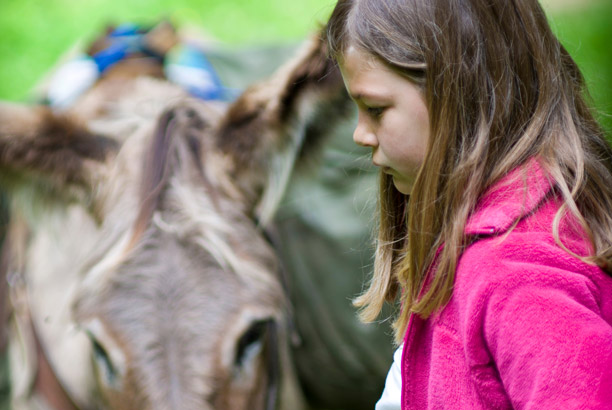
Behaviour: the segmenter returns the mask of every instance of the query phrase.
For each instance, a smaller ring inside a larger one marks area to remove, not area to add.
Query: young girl
[[[381,167],[380,194],[380,222],[374,275],[368,290],[356,301],[366,322],[375,319],[385,301],[399,301],[400,311],[395,322],[397,343],[403,342],[403,354],[392,367],[383,401],[393,396],[394,373],[401,369],[401,409],[612,409],[612,152],[584,100],[585,84],[577,66],[550,30],[544,12],[536,0],[339,0],[326,29],[330,50],[339,63],[349,93],[358,106],[359,116],[354,142],[372,148],[372,162]]]

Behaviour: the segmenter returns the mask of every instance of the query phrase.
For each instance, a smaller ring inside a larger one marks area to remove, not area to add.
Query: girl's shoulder
[[[480,380],[489,363],[494,363],[508,395],[514,403],[531,400],[543,404],[538,408],[557,408],[568,397],[582,397],[597,401],[596,392],[605,392],[602,382],[612,375],[609,347],[612,342],[612,278],[596,266],[587,263],[572,255],[555,243],[552,233],[541,228],[540,223],[530,226],[531,221],[527,218],[507,233],[478,240],[465,251],[457,269],[454,293],[440,319],[455,330],[474,380]],[[556,399],[555,405],[546,401],[552,397]],[[570,238],[579,244],[580,239]]]
[[[568,250],[564,249],[556,242],[552,233],[543,231],[522,231],[518,227],[513,231],[503,235],[480,240],[468,247],[461,257],[457,268],[455,289],[459,292],[461,288],[469,289],[473,292],[488,293],[495,291],[511,292],[518,287],[551,287],[574,291],[580,289],[599,298],[605,289],[612,300],[612,278],[597,266],[584,261],[575,254],[584,256],[588,255],[589,241],[578,238],[560,238]]]
[[[590,256],[593,250],[588,236],[570,212],[555,223],[556,217],[564,200],[535,158],[512,172],[493,187],[483,196],[466,224],[465,233],[470,243],[460,257],[456,274],[456,290],[466,287],[468,289],[511,288],[515,285],[553,284],[574,287],[578,284],[588,287],[609,286],[612,294],[612,279],[596,266],[588,263],[579,258]]]
[[[512,228],[494,235],[477,238],[462,254],[456,272],[455,286],[452,302],[455,311],[465,319],[479,317],[483,329],[488,322],[490,328],[495,328],[512,316],[521,324],[521,317],[529,317],[530,312],[543,310],[554,316],[559,314],[558,309],[567,310],[566,306],[578,306],[582,310],[602,319],[608,326],[612,326],[612,277],[597,266],[586,262],[576,255],[587,256],[592,251],[588,238],[574,221],[568,218],[559,224],[559,238],[566,250],[555,240],[552,223],[561,201],[556,195],[549,195],[537,208],[516,222]]]
[[[471,242],[459,258],[452,301],[461,305],[486,306],[494,300],[506,300],[525,291],[534,296],[539,293],[555,294],[561,297],[567,297],[588,308],[606,315],[612,324],[612,278],[598,267],[580,258],[592,255],[593,249],[588,236],[571,213],[567,213],[555,224],[556,217],[563,203],[562,197],[537,160],[533,159],[520,168],[510,173],[484,195],[466,224],[465,235]]]

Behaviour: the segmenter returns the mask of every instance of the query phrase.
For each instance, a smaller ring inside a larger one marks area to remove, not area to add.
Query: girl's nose
[[[372,131],[362,120],[359,120],[357,125],[353,134],[353,139],[356,144],[361,146],[374,148],[378,145],[378,141],[375,134]]]

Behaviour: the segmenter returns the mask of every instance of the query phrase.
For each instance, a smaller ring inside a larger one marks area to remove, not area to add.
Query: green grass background
[[[585,77],[598,117],[606,129],[609,138],[612,142],[612,0],[596,0],[581,8],[565,10],[550,14],[551,25],[564,45],[579,65]]]
[[[335,4],[335,0],[0,0],[0,99],[23,99],[27,91],[49,68],[65,50],[75,43],[77,39],[90,38],[111,22],[153,23],[166,16],[178,25],[186,23],[196,25],[228,45],[238,45],[289,42],[302,38],[326,19]]]
[[[289,42],[299,40],[326,20],[336,0],[0,0],[0,99],[24,100],[32,87],[57,60],[59,56],[79,39],[89,39],[110,22],[124,22],[151,23],[166,15],[179,25],[186,23],[196,25],[229,46]],[[585,73],[594,102],[607,129],[612,130],[612,57],[612,0],[591,0],[585,4],[550,12],[552,25],[570,52],[576,59]],[[573,0],[581,4],[585,0]]]

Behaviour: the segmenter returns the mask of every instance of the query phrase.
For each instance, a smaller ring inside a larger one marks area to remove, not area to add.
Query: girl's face
[[[358,123],[353,136],[356,144],[372,148],[372,158],[374,165],[381,167],[382,171],[392,176],[396,189],[405,194],[410,194],[415,179],[424,158],[430,131],[429,126],[429,118],[423,94],[417,85],[393,71],[373,56],[350,45],[343,56],[340,66],[345,85],[352,99],[356,102],[358,109]]]

